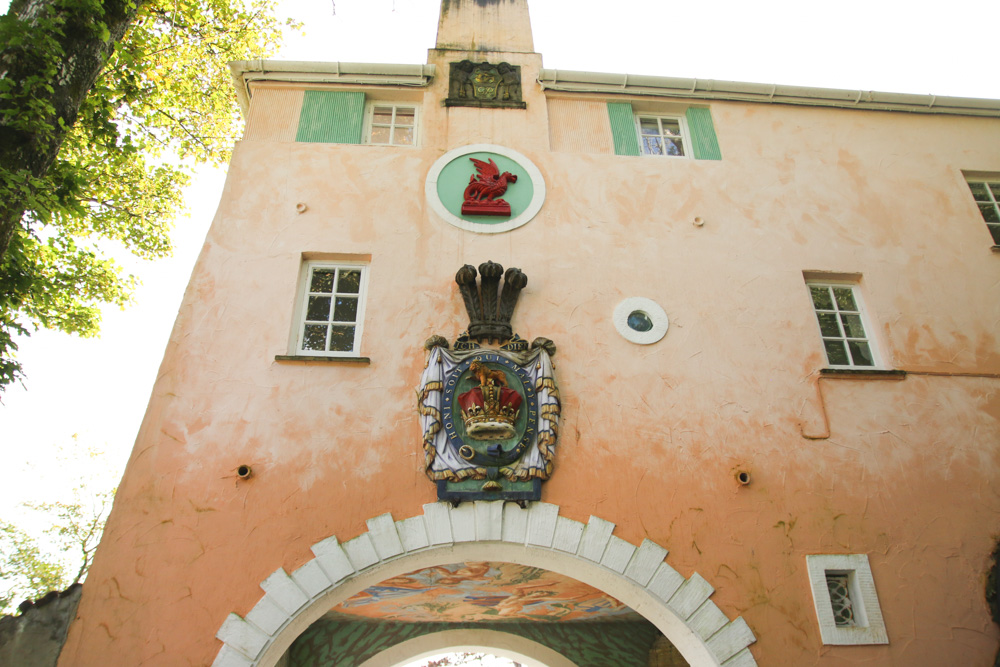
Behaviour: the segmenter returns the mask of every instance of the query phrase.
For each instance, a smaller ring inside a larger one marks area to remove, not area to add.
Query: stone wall
[[[26,602],[21,605],[19,616],[0,616],[0,664],[21,667],[55,667],[66,637],[69,625],[75,616],[83,585],[75,584],[65,591],[50,593],[34,603]]]

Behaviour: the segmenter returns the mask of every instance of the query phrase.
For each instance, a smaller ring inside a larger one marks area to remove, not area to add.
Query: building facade
[[[223,197],[185,296],[147,411],[59,665],[390,665],[441,648],[476,645],[547,665],[988,665],[1000,639],[983,594],[1000,521],[1000,230],[1000,102],[546,70],[533,47],[526,0],[444,0],[436,45],[423,65],[257,62],[232,64],[247,128],[234,153]],[[490,372],[522,395],[522,407],[496,399],[516,417],[489,423],[534,432],[518,462],[482,463],[507,454],[499,437],[472,443],[474,405],[446,391],[451,371],[471,373],[475,358],[488,367],[479,380],[489,414]],[[473,328],[506,324],[519,336],[476,336]]]

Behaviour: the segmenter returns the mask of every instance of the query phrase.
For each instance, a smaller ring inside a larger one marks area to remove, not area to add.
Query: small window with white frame
[[[837,645],[888,644],[888,637],[880,607],[868,558],[865,554],[811,555],[806,557],[808,573],[823,644]]]
[[[364,304],[367,282],[367,266],[363,264],[317,261],[306,262],[300,305],[300,320],[298,326],[296,354],[302,356],[350,357],[359,355],[363,324]]]
[[[403,104],[373,101],[368,104],[366,118],[367,123],[366,136],[369,144],[395,146],[415,146],[417,142],[417,106],[413,104]]]
[[[640,149],[643,155],[675,157],[683,157],[687,155],[686,147],[688,143],[684,119],[680,116],[646,115],[636,115],[636,123],[639,139]]]
[[[867,324],[859,293],[855,285],[844,283],[830,283],[807,281],[807,286],[809,290],[829,365],[835,368],[876,368],[879,364],[877,352],[869,334],[870,328]]]
[[[1000,246],[1000,179],[975,179],[969,178],[968,184],[976,204],[993,238],[994,246]]]

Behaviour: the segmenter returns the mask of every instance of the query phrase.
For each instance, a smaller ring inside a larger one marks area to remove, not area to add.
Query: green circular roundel
[[[508,157],[492,152],[476,152],[463,155],[452,160],[442,169],[437,182],[437,191],[440,201],[448,211],[457,217],[472,222],[491,225],[504,223],[516,218],[528,208],[532,201],[534,193],[533,184],[527,171],[516,162]],[[501,173],[508,172],[517,177],[516,182],[509,183],[506,192],[499,197],[510,204],[511,216],[464,215],[461,211],[465,189],[478,172],[472,158],[487,162],[492,159]]]

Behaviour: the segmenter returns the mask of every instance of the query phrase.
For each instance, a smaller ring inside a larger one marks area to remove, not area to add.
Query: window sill
[[[993,252],[998,253],[1000,253],[1000,245],[993,245],[991,248]]]
[[[278,362],[309,362],[332,363],[342,363],[362,365],[369,365],[372,361],[367,357],[344,357],[322,356],[288,355],[276,355],[274,359]]]
[[[857,369],[837,368],[823,368],[820,372],[822,377],[852,379],[879,380],[893,380],[897,381],[905,379],[907,372],[902,370]]]

